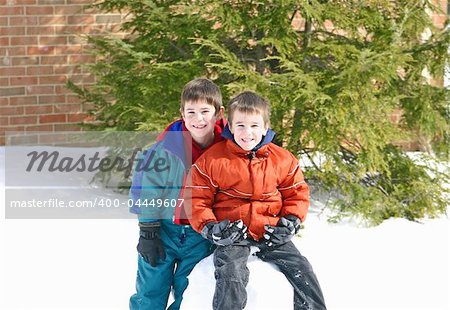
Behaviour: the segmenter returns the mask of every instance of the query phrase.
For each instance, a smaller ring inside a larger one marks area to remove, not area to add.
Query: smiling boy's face
[[[184,108],[182,112],[182,116],[186,127],[189,131],[193,139],[197,142],[203,142],[207,137],[211,136],[214,131],[215,124],[217,120],[221,118],[223,114],[223,108],[216,114],[215,107],[212,105],[207,103],[206,100],[201,100],[196,102],[189,101],[185,103]]]
[[[264,122],[263,116],[259,113],[245,113],[237,110],[233,112],[232,124],[230,124],[230,129],[234,136],[236,143],[243,149],[249,151],[253,149],[257,145],[260,143],[264,135],[266,135],[268,129]]]

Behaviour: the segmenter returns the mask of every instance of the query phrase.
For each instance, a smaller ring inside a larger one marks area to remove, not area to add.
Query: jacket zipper
[[[185,225],[182,225],[180,240],[181,244],[184,244],[186,240],[186,238]]]

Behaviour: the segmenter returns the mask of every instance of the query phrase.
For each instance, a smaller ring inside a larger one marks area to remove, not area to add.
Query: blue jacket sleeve
[[[157,144],[144,151],[137,157],[137,161],[133,171],[132,183],[129,194],[131,205],[130,212],[137,214],[140,222],[151,222],[163,219],[173,219],[174,208],[177,203],[184,180],[184,169],[182,164],[178,158],[160,147]]]

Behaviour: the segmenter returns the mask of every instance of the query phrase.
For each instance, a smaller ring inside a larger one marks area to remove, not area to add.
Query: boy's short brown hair
[[[222,106],[222,97],[220,89],[215,83],[208,79],[203,77],[201,78],[197,78],[189,82],[184,86],[181,97],[181,110],[183,113],[186,102],[197,102],[201,100],[205,100],[210,105],[214,106],[216,114],[219,113],[220,109]]]
[[[229,101],[228,106],[228,121],[232,126],[233,116],[234,112],[237,110],[244,113],[253,114],[261,114],[263,118],[266,128],[270,128],[270,102],[266,99],[260,96],[253,92],[249,91],[244,91],[234,97]]]

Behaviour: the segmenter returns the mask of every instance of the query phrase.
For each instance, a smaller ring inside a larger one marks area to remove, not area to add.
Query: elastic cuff
[[[148,228],[156,228],[161,226],[160,222],[139,222],[139,227]]]

